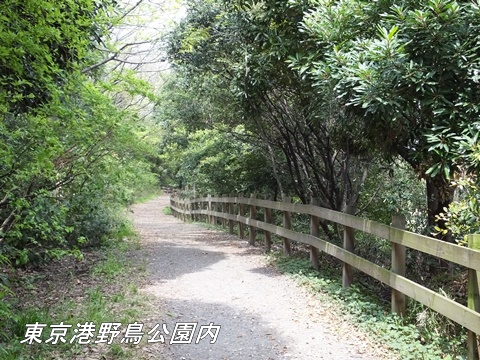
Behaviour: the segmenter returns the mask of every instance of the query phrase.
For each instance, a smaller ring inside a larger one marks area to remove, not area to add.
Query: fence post
[[[256,233],[256,229],[254,226],[250,225],[249,228],[249,245],[255,245]],[[250,205],[250,212],[249,216],[250,220],[255,220],[256,218],[256,213],[257,213],[255,205]],[[255,194],[251,194],[250,198],[255,200],[256,196]]]
[[[196,198],[194,198],[194,201],[192,205],[192,210],[195,212],[192,215],[192,220],[193,222],[197,222],[198,220],[198,214],[196,212],[198,209],[198,202]]]
[[[211,223],[210,224],[213,222],[212,217],[212,215],[210,213],[212,211],[212,207],[211,196],[209,193],[207,196],[207,211],[210,212],[207,215],[207,223]]]
[[[175,198],[174,203],[178,210],[176,212],[176,218],[180,219],[180,207],[179,198]]]
[[[186,222],[187,222],[188,217],[187,212],[188,214],[188,204],[186,199],[184,197],[183,204],[183,221]]]
[[[204,195],[204,196],[207,200],[206,200],[201,204],[202,210],[207,210],[208,212],[209,208],[208,201],[208,197],[210,195]],[[209,215],[207,214],[202,214],[203,222],[208,223],[209,223]]]
[[[291,213],[287,211],[284,211],[284,217],[283,222],[284,228],[290,230],[292,226],[291,225]],[[291,254],[291,244],[289,239],[285,238],[283,238],[283,246],[284,254],[290,256]],[[291,198],[289,197],[284,197],[283,202],[287,203],[291,203]]]
[[[179,199],[177,203],[178,204],[179,214],[178,218],[183,221],[183,204],[181,199]]]
[[[243,198],[243,193],[239,193],[241,194],[238,194],[238,215],[242,218],[244,214],[243,205],[241,202]],[[240,239],[244,239],[244,225],[243,223],[239,221],[238,224],[238,235]]]
[[[198,222],[202,221],[202,216],[200,213],[200,211],[204,210],[202,208],[203,202],[199,201],[197,201],[197,208],[198,212],[195,219],[196,219],[197,223]]]
[[[354,253],[355,242],[354,233],[354,229],[346,226],[344,228],[344,241],[343,245],[344,249],[350,252]],[[342,287],[346,288],[350,287],[353,281],[353,269],[349,264],[343,263],[342,280]],[[347,205],[346,210],[346,214],[354,215],[356,210],[355,206]]]
[[[406,266],[405,262],[406,254],[406,250],[405,246],[392,242],[391,267],[391,271],[401,276],[405,276],[406,272]],[[405,295],[397,290],[392,289],[391,298],[391,306],[392,312],[398,314],[396,315],[403,316],[405,313],[406,299]],[[394,215],[392,218],[392,226],[401,230],[405,230],[406,221],[404,215]]]
[[[215,201],[214,200],[212,207],[214,212],[218,212],[219,210],[219,203]],[[213,216],[213,224],[216,225],[218,224],[218,218],[217,216]],[[214,198],[216,198],[220,197],[220,195],[215,193]]]
[[[195,210],[195,199],[193,198],[189,200],[190,202],[190,220],[191,222],[195,222],[195,214],[193,213]]]
[[[479,291],[480,285],[479,283],[480,277],[477,271],[473,269],[468,269],[468,306],[469,308],[478,312],[480,311],[480,293]],[[479,360],[479,344],[477,334],[471,331],[468,331],[468,360]],[[468,243],[468,247],[474,249],[480,250],[480,235],[467,235]]]
[[[234,213],[234,203],[231,201],[229,201],[228,206],[228,211],[230,215],[233,215]],[[231,219],[230,218],[228,222],[229,224],[229,234],[233,234],[234,232],[234,221]],[[233,194],[229,194],[229,198],[232,198],[233,196]]]
[[[222,202],[221,205],[222,210],[222,214],[226,214],[227,212],[227,204],[226,202]],[[225,217],[222,217],[222,228],[226,228],[227,220]],[[228,197],[228,195],[223,193],[222,198],[224,198]]]
[[[193,222],[194,220],[194,216],[193,212],[195,207],[194,199],[192,198],[190,199],[189,200],[189,221]]]
[[[171,195],[170,200],[170,208],[172,209],[172,213],[174,217],[176,217],[176,213],[174,209],[172,208],[175,207],[175,201],[173,197]]]
[[[200,220],[200,214],[198,213],[201,209],[201,203],[197,200],[195,204],[195,209],[197,212],[194,217],[195,222],[199,222]]]
[[[310,260],[313,267],[314,268],[318,271],[320,269],[319,258],[319,249],[314,246],[310,245]],[[319,237],[319,218],[315,216],[311,215],[310,218],[310,233],[312,236]],[[312,198],[311,201],[311,205],[315,206],[319,206],[321,201],[317,198]]]
[[[265,237],[265,251],[270,253],[271,249],[271,233],[267,231],[264,231]],[[272,211],[270,208],[266,207],[264,209],[264,222],[270,224],[272,223]],[[265,199],[267,200],[271,200],[270,196],[266,196]]]
[[[180,209],[179,219],[182,219],[180,220],[185,221],[184,214],[184,200],[179,200],[179,211]]]

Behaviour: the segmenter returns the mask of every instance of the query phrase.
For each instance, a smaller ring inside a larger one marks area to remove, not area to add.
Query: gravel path
[[[147,319],[152,323],[166,324],[169,335],[165,335],[166,343],[152,345],[150,349],[152,358],[195,360],[274,359],[381,359],[381,349],[374,349],[361,333],[343,320],[334,317],[329,310],[305,290],[298,286],[290,279],[266,264],[265,257],[259,248],[252,247],[235,237],[194,225],[184,223],[172,216],[163,215],[162,210],[169,202],[168,197],[163,196],[152,201],[134,206],[134,223],[141,235],[150,282],[141,289],[156,298],[158,303],[158,313]],[[198,322],[197,333],[200,326],[212,323],[221,326],[216,343],[211,344],[208,337],[195,344],[196,337],[192,344],[168,344],[176,322]]]

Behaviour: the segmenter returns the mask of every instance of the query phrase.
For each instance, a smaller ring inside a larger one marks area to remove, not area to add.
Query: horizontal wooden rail
[[[480,334],[480,313],[471,308],[458,303],[407,278],[373,263],[355,254],[316,236],[299,233],[281,226],[247,217],[243,211],[238,214],[209,210],[188,205],[193,202],[198,203],[215,203],[244,205],[257,208],[304,214],[330,221],[386,239],[394,243],[432,255],[442,259],[462,265],[475,272],[480,271],[480,251],[460,246],[386,225],[380,223],[312,205],[296,204],[257,199],[253,197],[249,198],[228,196],[230,197],[204,197],[193,200],[185,200],[171,199],[173,213],[182,214],[182,218],[198,217],[200,215],[216,218],[247,225],[252,229],[259,229],[287,240],[306,244],[334,257],[376,279],[405,295],[419,302],[463,326],[474,334]]]
[[[339,212],[311,205],[286,203],[258,199],[234,197],[206,197],[195,199],[195,201],[208,201],[222,203],[236,203],[266,208],[273,210],[285,211],[316,216],[325,220],[334,222],[341,225],[350,227],[363,232],[386,239],[390,241],[424,253],[432,255],[480,272],[480,251],[467,248],[426,236],[393,227],[370,220]],[[190,203],[190,200],[182,200],[178,202]]]

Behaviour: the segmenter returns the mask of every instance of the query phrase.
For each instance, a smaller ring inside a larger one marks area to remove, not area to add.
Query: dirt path
[[[147,319],[153,323],[166,324],[169,335],[165,336],[166,344],[148,345],[152,358],[158,359],[161,353],[164,359],[204,360],[263,359],[300,359],[304,360],[321,359],[380,359],[379,350],[372,349],[361,334],[340,319],[334,318],[322,304],[288,278],[278,273],[266,264],[265,258],[260,249],[251,247],[234,237],[190,224],[185,224],[172,216],[163,215],[162,210],[168,203],[168,197],[161,197],[152,201],[134,207],[134,222],[142,237],[150,283],[141,290],[158,298],[158,313]],[[196,335],[191,344],[168,344],[177,322],[198,322],[196,336],[200,326],[212,323],[221,326],[216,343],[211,344],[208,336],[195,345]]]

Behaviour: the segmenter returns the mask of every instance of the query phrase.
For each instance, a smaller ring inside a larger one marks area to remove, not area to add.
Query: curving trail
[[[306,360],[319,359],[383,359],[382,350],[369,343],[362,333],[348,325],[346,321],[334,317],[329,310],[305,290],[299,287],[290,279],[267,265],[261,249],[253,247],[235,237],[211,230],[192,224],[186,224],[175,218],[162,213],[162,209],[170,203],[168,197],[162,196],[152,201],[134,206],[134,223],[142,237],[143,251],[149,274],[149,283],[141,289],[156,298],[158,314],[151,314],[147,322],[165,324],[170,334],[165,336],[166,344],[149,344],[144,348],[151,354],[148,358],[173,360],[296,359]],[[198,327],[212,323],[222,325],[216,343],[211,345],[208,337],[195,344],[173,344],[168,344],[176,322],[198,322]]]

